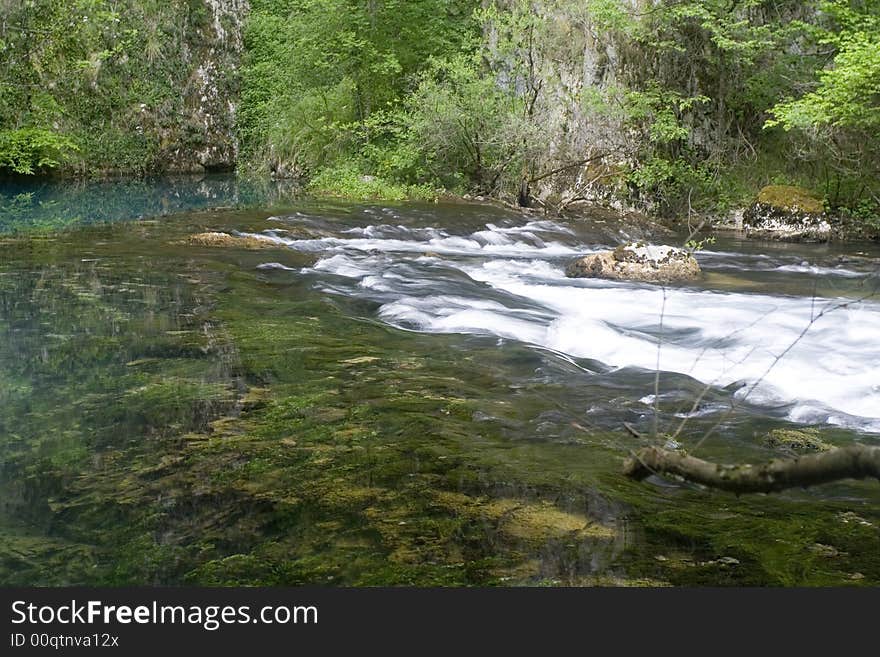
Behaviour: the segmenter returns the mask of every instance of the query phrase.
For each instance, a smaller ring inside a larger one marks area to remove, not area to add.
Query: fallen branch
[[[763,465],[722,465],[703,460],[680,452],[672,451],[653,446],[640,449],[624,462],[624,475],[637,480],[642,480],[653,474],[674,475],[691,482],[736,493],[768,493],[796,487],[806,487],[848,478],[859,479],[871,477],[880,480],[880,447],[855,445],[818,454],[789,459],[777,459]]]

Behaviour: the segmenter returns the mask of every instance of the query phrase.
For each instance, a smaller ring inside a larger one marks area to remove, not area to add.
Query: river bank
[[[311,198],[333,200],[343,203],[400,203],[408,201],[487,206],[519,213],[569,221],[588,220],[597,225],[602,222],[621,226],[621,240],[645,240],[685,246],[685,242],[700,243],[714,233],[746,238],[750,234],[743,222],[744,208],[724,216],[657,218],[633,208],[583,200],[564,209],[538,202],[525,209],[512,200],[467,194],[457,195],[444,190],[416,189],[391,185],[374,177],[360,175],[309,185],[290,179],[271,179],[230,174],[199,174],[140,178],[128,176],[85,178],[19,176],[0,180],[0,233],[49,232],[79,225],[159,217],[192,209],[267,207],[281,209]],[[816,241],[850,242],[854,245],[876,242],[877,235],[861,223],[831,218],[833,229]],[[755,239],[775,241],[776,237],[765,233],[752,235]],[[803,241],[802,237],[788,240],[783,234],[784,241]]]

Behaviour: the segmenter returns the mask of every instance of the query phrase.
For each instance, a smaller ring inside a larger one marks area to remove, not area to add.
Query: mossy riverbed
[[[283,249],[265,250],[187,243],[186,236],[203,232],[264,229],[268,213],[257,211],[194,212],[164,221],[90,227],[55,234],[4,239],[0,274],[0,581],[3,585],[142,584],[256,585],[877,585],[880,581],[880,493],[875,482],[848,482],[815,490],[745,498],[659,481],[634,483],[620,476],[621,459],[643,443],[620,430],[587,424],[571,414],[565,433],[543,434],[535,418],[561,412],[556,387],[534,372],[566,365],[551,354],[481,336],[419,334],[378,323],[361,303],[322,295],[303,282],[255,268],[268,259],[294,269],[310,264],[314,256]],[[706,456],[767,458],[773,452],[757,437],[751,450],[707,446]],[[832,432],[822,438],[840,444],[852,437]]]

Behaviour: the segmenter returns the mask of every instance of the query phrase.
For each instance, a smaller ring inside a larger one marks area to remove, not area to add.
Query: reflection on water
[[[287,203],[299,194],[298,186],[288,181],[243,180],[227,173],[197,176],[166,177],[154,180],[125,179],[102,181],[85,181],[62,184],[55,182],[28,178],[0,181],[0,233],[39,229],[56,229],[76,225],[130,220],[169,215],[185,211],[223,207],[266,207]]]
[[[597,584],[859,584],[880,582],[880,495],[874,482],[845,482],[805,492],[739,499],[666,482],[635,484],[618,475],[621,459],[644,442],[620,430],[625,421],[647,429],[652,424],[654,375],[639,353],[656,354],[655,287],[565,281],[558,273],[566,258],[625,238],[613,223],[553,223],[483,206],[417,205],[389,208],[301,201],[290,213],[247,210],[188,212],[167,221],[106,225],[0,240],[0,578],[2,584]],[[764,246],[721,241],[718,250],[699,255],[707,275],[699,285],[669,288],[668,352],[658,405],[661,428],[691,416],[679,439],[688,448],[723,415],[726,419],[701,452],[705,457],[756,460],[778,455],[763,439],[770,428],[791,427],[800,393],[788,387],[785,403],[759,396],[730,410],[736,386],[704,386],[701,375],[673,365],[678,349],[691,361],[703,348],[736,351],[738,340],[768,342],[769,335],[714,335],[720,323],[748,323],[770,302],[779,310],[770,334],[796,329],[810,300],[858,298],[872,279],[872,262],[850,248]],[[823,336],[838,368],[858,369],[873,354],[874,307],[867,300],[841,313]],[[876,440],[863,421],[871,413],[845,407],[850,427],[828,427],[829,415],[811,419],[831,444]],[[188,244],[185,236],[206,230],[261,236],[266,250]],[[873,394],[856,375],[839,381],[862,392],[817,398],[826,409]],[[795,359],[805,368],[812,353]]]

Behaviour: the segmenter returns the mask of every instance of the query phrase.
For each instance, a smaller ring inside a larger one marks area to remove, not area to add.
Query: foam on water
[[[854,278],[863,276],[866,274],[839,267],[834,268],[811,265],[807,262],[797,265],[785,265],[777,267],[776,270],[783,272],[805,273],[817,275],[825,275],[840,276]]]
[[[335,249],[397,253],[434,253],[440,255],[475,255],[504,256],[513,258],[542,256],[547,257],[572,256],[584,252],[556,241],[546,241],[536,234],[548,231],[552,222],[541,221],[529,223],[520,227],[502,228],[489,224],[482,230],[467,236],[451,235],[437,228],[413,228],[383,225],[349,229],[343,232],[360,236],[348,238],[331,237],[312,239],[295,239],[286,237],[277,231],[268,231],[264,233],[242,233],[242,235],[285,245],[302,251],[319,252]]]
[[[282,264],[277,262],[267,262],[269,263],[264,263],[257,266],[258,269],[268,270],[275,269],[287,271],[296,271],[295,269]]]
[[[276,233],[252,235],[302,250],[326,255],[304,273],[315,276],[325,290],[377,301],[379,318],[398,327],[429,332],[486,334],[536,345],[572,356],[596,360],[615,368],[634,367],[654,370],[660,341],[660,370],[685,374],[718,387],[744,382],[735,395],[754,404],[785,408],[793,421],[834,424],[880,433],[880,304],[865,300],[843,304],[845,300],[722,292],[688,287],[661,287],[590,279],[567,279],[563,269],[570,257],[600,250],[601,246],[578,244],[570,229],[545,220],[504,227],[491,224],[467,235],[454,235],[436,227],[410,228],[400,225],[374,225],[343,230],[341,236],[298,241]],[[804,273],[856,276],[860,273],[802,265],[777,265],[767,266],[779,276]]]

